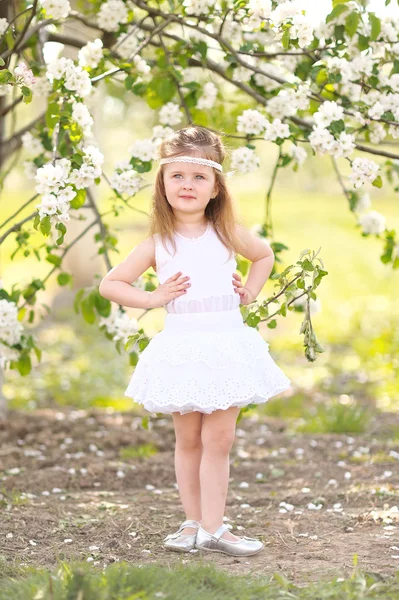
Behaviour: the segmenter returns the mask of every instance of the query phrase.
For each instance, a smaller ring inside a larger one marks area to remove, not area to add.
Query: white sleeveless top
[[[240,306],[240,297],[233,287],[232,276],[238,265],[234,254],[230,259],[229,252],[225,245],[220,241],[210,221],[208,221],[207,229],[202,235],[196,238],[188,238],[175,231],[174,235],[177,249],[175,254],[169,242],[165,240],[166,249],[163,244],[159,233],[154,234],[156,266],[156,271],[158,279],[161,284],[178,272],[182,272],[182,277],[189,275],[191,286],[187,288],[187,292],[175,298],[165,305],[167,313],[191,313],[233,310]]]

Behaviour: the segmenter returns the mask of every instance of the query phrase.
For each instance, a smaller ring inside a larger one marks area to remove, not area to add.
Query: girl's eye
[[[180,174],[176,173],[178,174],[174,174],[173,177],[180,176]],[[201,175],[197,175],[196,177],[201,177],[203,179],[205,178]]]

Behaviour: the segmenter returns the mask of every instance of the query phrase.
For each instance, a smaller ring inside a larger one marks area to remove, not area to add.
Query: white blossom
[[[136,68],[138,72],[144,75],[146,75],[150,73],[151,72],[151,68],[143,58],[138,55],[135,55],[133,59]]]
[[[78,55],[79,62],[79,66],[83,67],[96,68],[103,57],[103,43],[101,39],[97,38],[93,42],[89,42],[79,50]]]
[[[290,38],[298,40],[298,44],[301,49],[309,45],[313,40],[314,35],[313,32],[313,28],[310,23],[308,19],[304,14],[298,14],[293,17],[293,24],[290,30]]]
[[[108,0],[104,3],[101,3],[97,18],[97,22],[100,28],[109,31],[118,31],[121,24],[127,23],[128,19],[128,9],[125,3],[121,0]]]
[[[161,141],[165,139],[174,133],[173,129],[169,127],[164,127],[161,125],[157,125],[152,128],[152,137],[156,142]]]
[[[131,320],[126,313],[119,309],[108,317],[100,319],[99,326],[100,328],[105,327],[107,332],[112,335],[114,341],[122,340],[126,343],[129,337],[137,332],[139,328],[137,320],[133,318]]]
[[[370,141],[375,144],[377,144],[383,140],[384,140],[387,135],[387,131],[383,123],[379,122],[372,122],[369,126],[368,130]]]
[[[183,116],[180,110],[179,105],[172,102],[169,102],[160,109],[159,114],[159,120],[162,125],[167,125],[171,126],[179,124],[182,120]]]
[[[17,84],[22,86],[31,86],[35,81],[32,70],[27,67],[24,63],[19,63],[14,69],[14,74],[17,79]]]
[[[72,107],[72,119],[78,123],[82,128],[85,135],[89,135],[91,131],[91,128],[94,122],[92,117],[87,107],[84,103],[80,102],[73,102]]]
[[[343,108],[333,101],[325,101],[320,107],[319,109],[313,116],[316,123],[319,127],[326,127],[331,124],[331,122],[343,119],[344,113]]]
[[[2,37],[6,31],[9,25],[9,24],[6,18],[0,18],[0,37]]]
[[[299,0],[286,0],[285,2],[281,2],[272,12],[270,17],[273,23],[278,27],[285,21],[288,19],[293,19],[294,17],[302,14],[303,6]]]
[[[218,91],[217,88],[213,82],[206,82],[203,88],[203,93],[198,100],[197,105],[197,109],[210,109],[214,106],[217,96]]]
[[[294,161],[300,166],[304,163],[307,157],[307,153],[305,149],[301,147],[294,144],[291,144],[290,148],[288,150],[288,154],[293,157]]]
[[[0,341],[11,346],[19,343],[21,339],[23,328],[22,324],[18,320],[18,308],[15,302],[9,301],[5,299],[0,299]]]
[[[247,109],[237,118],[238,123],[237,126],[237,131],[242,132],[248,135],[251,134],[256,135],[262,133],[266,127],[268,122],[265,116],[257,110]]]
[[[89,74],[79,66],[74,66],[74,68],[67,71],[65,81],[65,86],[68,90],[77,92],[78,96],[83,97],[87,96],[91,90],[91,83]]]
[[[288,124],[282,123],[280,119],[274,119],[272,123],[268,122],[266,124],[266,131],[264,137],[265,140],[271,141],[275,141],[279,138],[286,138],[290,136],[290,132]]]
[[[40,97],[44,97],[48,96],[51,92],[52,86],[46,75],[40,76],[35,76],[35,80],[31,87],[31,91],[34,96]]]
[[[256,170],[259,166],[260,162],[253,149],[243,146],[233,151],[231,157],[231,168],[234,170],[238,170],[239,172],[246,173]]]
[[[51,17],[56,20],[67,17],[71,10],[71,6],[68,0],[41,0],[41,3],[46,12],[46,18]]]
[[[368,182],[372,183],[376,179],[379,168],[378,164],[371,160],[364,158],[356,157],[352,164],[352,172],[349,176],[350,181],[355,188],[359,187],[365,183]]]
[[[385,111],[384,107],[381,102],[377,101],[368,111],[368,113],[369,117],[375,119],[379,119]]]
[[[143,162],[147,162],[156,159],[157,143],[152,139],[136,140],[128,151],[130,155],[143,161]]]
[[[121,172],[115,171],[111,178],[111,184],[113,188],[117,190],[121,194],[125,193],[129,196],[132,196],[137,193],[140,189],[140,185],[141,179],[139,173],[132,169],[130,165],[130,166]]]
[[[256,15],[259,19],[264,20],[269,19],[271,15],[272,7],[271,0],[250,0],[247,4],[247,8],[250,15]]]
[[[380,213],[374,210],[359,216],[358,221],[361,226],[364,233],[371,234],[379,234],[384,232],[386,228],[386,218]]]
[[[365,212],[368,208],[369,209],[371,205],[371,201],[369,193],[365,193],[359,196],[358,196],[355,208],[355,211],[359,213]]]
[[[42,143],[39,139],[34,137],[31,132],[26,132],[21,136],[21,140],[23,145],[23,147],[26,151],[29,157],[35,157],[41,153],[45,152],[45,148],[43,147]]]
[[[210,8],[215,5],[215,0],[184,0],[182,4],[184,7],[187,14],[192,14],[197,16],[204,15],[209,13]]]

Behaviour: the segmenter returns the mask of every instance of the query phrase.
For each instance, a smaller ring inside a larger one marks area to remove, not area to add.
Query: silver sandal
[[[188,534],[182,535],[181,532],[183,530],[187,527],[191,527],[197,529],[201,526],[199,522],[195,520],[185,520],[180,526],[177,532],[167,535],[164,539],[164,547],[167,549],[180,552],[188,552],[195,548],[195,543],[197,532],[194,534]]]
[[[235,556],[248,556],[256,554],[264,548],[264,545],[261,541],[254,538],[246,537],[239,538],[239,541],[235,542],[224,539],[221,537],[229,528],[227,524],[223,524],[212,534],[203,529],[201,525],[198,530],[195,543],[195,548],[202,550],[224,553]]]

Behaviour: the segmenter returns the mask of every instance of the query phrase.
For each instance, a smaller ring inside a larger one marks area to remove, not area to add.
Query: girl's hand
[[[190,280],[189,276],[185,276],[183,277],[181,272],[178,272],[156,288],[157,289],[150,293],[150,308],[155,308],[163,306],[175,298],[184,295],[191,284],[186,280]]]
[[[242,305],[246,305],[250,304],[256,300],[251,291],[241,285],[241,275],[237,274],[238,273],[233,273],[233,284],[236,293],[240,294],[240,302]]]

